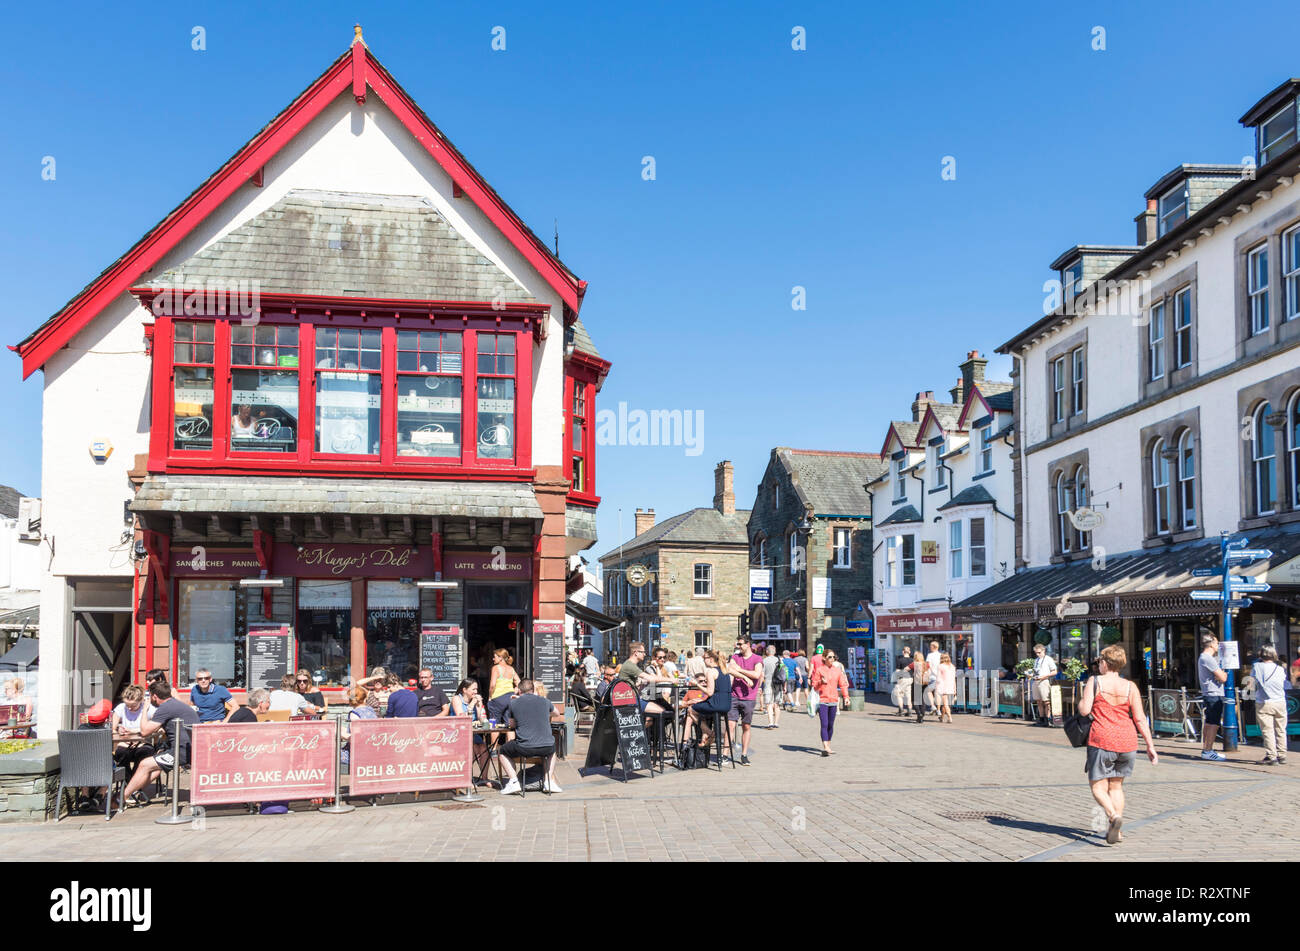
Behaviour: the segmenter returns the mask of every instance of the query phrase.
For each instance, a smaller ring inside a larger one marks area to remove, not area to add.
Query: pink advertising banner
[[[353,720],[351,724],[349,794],[356,796],[380,795],[398,792],[466,788],[472,786],[472,720],[468,717],[438,717],[371,720]]]
[[[336,739],[338,726],[335,720],[201,725],[194,728],[191,755],[191,801],[197,805],[320,798],[334,796],[337,765]]]

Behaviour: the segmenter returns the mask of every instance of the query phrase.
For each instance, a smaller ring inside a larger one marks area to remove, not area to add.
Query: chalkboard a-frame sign
[[[635,687],[625,681],[616,681],[611,687],[609,695],[614,727],[616,731],[619,755],[624,782],[630,772],[649,770],[652,778],[654,774],[653,762],[650,756],[649,742],[645,732],[643,718],[638,702]]]

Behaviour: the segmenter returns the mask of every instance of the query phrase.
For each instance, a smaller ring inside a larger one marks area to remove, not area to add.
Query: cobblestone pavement
[[[964,861],[1260,860],[1296,858],[1297,843],[1273,832],[1279,816],[1300,814],[1300,754],[1284,767],[1259,766],[1260,746],[1242,747],[1227,764],[1202,762],[1198,745],[1159,739],[1160,763],[1154,768],[1141,756],[1127,791],[1125,842],[1111,848],[1091,829],[1094,806],[1085,784],[1082,750],[1071,749],[1061,730],[1038,729],[1022,722],[961,715],[951,724],[905,722],[878,706],[839,715],[832,758],[820,758],[817,725],[804,714],[786,714],[777,730],[759,729],[767,718],[756,716],[749,767],[669,772],[624,783],[603,773],[579,776],[583,741],[556,773],[564,791],[554,796],[504,797],[490,789],[480,805],[451,804],[441,794],[330,816],[305,809],[283,816],[251,816],[238,809],[210,809],[201,828],[156,825],[162,806],[130,810],[113,820],[77,817],[39,826],[0,826],[0,851],[10,859],[147,861],[199,854],[214,860],[376,859],[459,860],[815,860]],[[1245,831],[1225,848],[1224,825]]]

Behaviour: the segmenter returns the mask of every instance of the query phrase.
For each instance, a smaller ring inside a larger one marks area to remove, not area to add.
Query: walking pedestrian
[[[938,677],[938,668],[941,658],[939,641],[930,641],[930,652],[925,656],[926,672],[924,698],[927,712],[937,714],[939,705],[937,693]]]
[[[798,668],[795,658],[791,656],[791,652],[787,649],[782,651],[782,665],[785,670],[785,679],[781,686],[783,694],[782,703],[786,710],[794,710],[794,698],[798,682]]]
[[[1051,727],[1050,690],[1051,681],[1057,674],[1057,665],[1053,658],[1047,654],[1046,647],[1042,644],[1034,644],[1033,680],[1033,696],[1038,715],[1036,726]]]
[[[836,656],[833,651],[826,651],[823,656],[825,661],[813,671],[810,684],[811,689],[817,692],[820,700],[818,711],[821,726],[822,756],[827,757],[834,753],[830,746],[838,709],[838,701],[841,696],[847,701],[849,688],[846,675],[842,667],[836,663]]]
[[[1256,716],[1265,749],[1265,755],[1261,763],[1265,765],[1285,764],[1287,757],[1287,714],[1285,694],[1287,683],[1286,672],[1278,662],[1278,652],[1272,644],[1262,646],[1259,652],[1260,659],[1252,666],[1252,676],[1256,685]]]
[[[779,729],[780,705],[783,699],[785,667],[777,653],[775,645],[768,645],[762,662],[763,682],[763,696],[769,721],[768,729]]]
[[[1084,688],[1077,709],[1079,716],[1092,715],[1085,768],[1093,797],[1105,813],[1108,822],[1106,841],[1112,846],[1122,839],[1122,820],[1125,803],[1123,780],[1132,774],[1137,746],[1137,733],[1142,735],[1150,762],[1154,766],[1158,759],[1137,686],[1120,675],[1127,662],[1127,655],[1122,645],[1112,644],[1102,650],[1099,661],[1099,674],[1090,679]]]
[[[937,669],[937,681],[936,690],[941,722],[952,722],[951,704],[956,692],[956,669],[949,653],[943,652],[940,657],[940,662]]]
[[[798,681],[796,685],[794,699],[794,709],[799,709],[802,705],[804,692],[808,689],[810,673],[808,659],[804,651],[795,651],[793,655],[798,673]]]
[[[1213,745],[1221,723],[1225,699],[1224,685],[1228,677],[1218,662],[1218,640],[1212,633],[1201,637],[1202,652],[1197,661],[1198,678],[1200,686],[1204,719],[1202,760],[1219,762],[1226,761],[1226,756],[1214,750]]]
[[[736,652],[732,655],[727,672],[732,675],[732,705],[729,721],[739,721],[741,728],[742,746],[739,764],[745,766],[750,765],[748,757],[754,708],[756,695],[760,692],[760,683],[762,679],[762,659],[753,651],[749,636],[741,634],[736,639]]]
[[[913,689],[915,696],[913,705],[918,723],[923,722],[926,708],[926,696],[930,672],[927,664],[919,650],[911,655],[911,662],[909,666],[913,680]]]

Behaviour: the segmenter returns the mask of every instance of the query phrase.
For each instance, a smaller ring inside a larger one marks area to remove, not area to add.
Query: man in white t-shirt
[[[927,666],[927,678],[923,694],[923,698],[928,712],[938,713],[938,699],[936,695],[936,689],[938,681],[938,670],[942,655],[939,642],[930,641],[930,652],[926,655],[925,662]]]
[[[592,650],[587,648],[581,661],[581,663],[584,673],[584,677],[588,690],[592,690],[600,681],[601,674],[599,663]]]
[[[1053,658],[1047,654],[1045,646],[1041,644],[1034,644],[1035,656],[1032,677],[1032,693],[1039,715],[1037,725],[1051,727],[1050,695],[1051,680],[1057,675],[1057,666]]]
[[[282,679],[279,689],[272,690],[270,694],[270,702],[269,711],[288,710],[291,716],[306,714],[314,714],[319,712],[318,708],[310,703],[294,689],[295,683],[294,674],[286,674]]]

